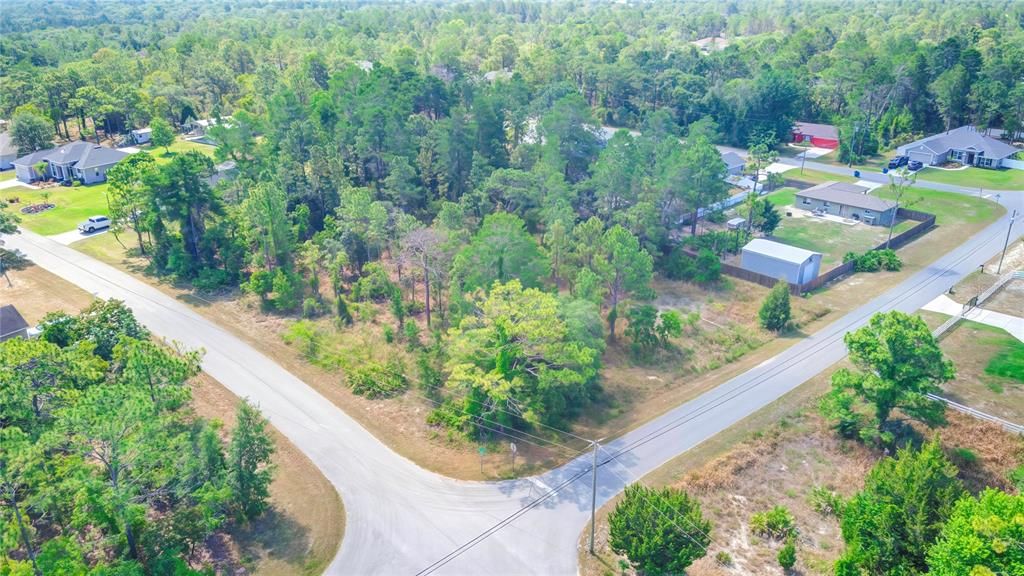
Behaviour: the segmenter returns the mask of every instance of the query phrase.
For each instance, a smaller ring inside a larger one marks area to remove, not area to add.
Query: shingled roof
[[[804,197],[857,208],[883,212],[895,207],[895,203],[866,193],[870,190],[866,187],[840,182],[829,181],[795,193],[795,197]]]

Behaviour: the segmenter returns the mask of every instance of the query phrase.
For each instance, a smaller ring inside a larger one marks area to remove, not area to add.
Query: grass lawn
[[[795,195],[798,190],[797,188],[787,186],[778,189],[765,196],[766,199],[775,206],[781,208],[793,205],[795,201]]]
[[[817,171],[809,168],[805,168],[802,174],[798,167],[782,173],[788,186],[794,186],[802,189],[807,187],[829,181],[855,183],[858,179],[852,176],[852,168],[849,176]]]
[[[72,187],[54,186],[37,190],[21,187],[14,187],[0,190],[0,200],[7,202],[14,198],[20,199],[18,203],[8,205],[10,210],[21,218],[21,224],[30,230],[43,235],[52,235],[72,230],[81,222],[91,216],[109,212],[105,193],[108,186],[107,182],[93,185]],[[23,214],[19,211],[23,206],[44,202],[45,193],[49,194],[47,201],[57,207],[38,214]]]
[[[1003,330],[998,328],[969,321],[963,321],[941,339],[941,347],[944,353],[956,365],[956,378],[944,386],[946,395],[956,401],[980,410],[1014,422],[1024,422],[1024,344]]]
[[[167,162],[174,156],[178,154],[190,151],[198,151],[203,153],[212,157],[215,149],[215,147],[205,144],[193,142],[178,138],[174,142],[166,151],[163,147],[154,147],[149,144],[138,147],[142,150],[151,153],[158,162]]]
[[[937,218],[936,222],[938,226],[947,226],[953,224],[972,224],[992,221],[1005,211],[1001,206],[993,202],[962,194],[912,187],[907,190],[901,202],[901,206],[911,209],[935,214]],[[888,186],[882,186],[874,192],[881,197],[892,199],[894,196]]]
[[[1024,170],[1010,169],[990,169],[971,167],[961,170],[944,170],[932,167],[926,167],[918,172],[918,179],[973,188],[979,188],[1001,190],[1024,190]]]
[[[888,228],[883,226],[873,226],[858,224],[851,226],[813,217],[784,217],[781,224],[774,234],[775,239],[787,244],[823,253],[822,261],[823,271],[841,263],[844,255],[848,252],[862,253],[885,241],[888,234]],[[912,227],[917,222],[901,221],[895,227],[893,233],[898,234]]]
[[[11,169],[0,172],[0,182],[10,180],[15,178],[16,174],[15,169]]]

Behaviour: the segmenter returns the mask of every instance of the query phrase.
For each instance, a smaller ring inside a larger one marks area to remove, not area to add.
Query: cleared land
[[[918,172],[918,179],[972,188],[980,188],[996,190],[1024,190],[1024,170],[1014,169],[990,169],[974,167],[970,167],[960,170],[945,170],[933,167],[926,167]]]
[[[249,573],[262,576],[319,575],[333,557],[342,539],[345,517],[341,501],[333,487],[312,463],[280,433],[273,429],[277,449],[273,461],[277,469],[271,488],[271,512],[246,527],[232,527],[225,535],[209,543],[213,555],[210,559],[223,573],[238,574],[243,567]],[[0,277],[0,303],[13,303],[30,324],[35,324],[48,312],[60,310],[76,314],[93,300],[92,295],[37,266],[29,264],[22,269],[10,271],[11,287]],[[238,399],[219,383],[202,373],[193,383],[193,407],[199,415],[224,421],[226,431],[231,428]]]
[[[782,222],[772,238],[787,244],[822,253],[822,272],[842,263],[843,257],[847,252],[863,253],[886,241],[889,231],[888,227],[863,224],[847,225],[815,217],[796,216],[792,217],[783,216]],[[909,221],[899,221],[892,231],[894,236],[914,226],[917,222]]]
[[[941,347],[945,355],[954,362],[957,369],[956,378],[945,385],[945,395],[952,400],[1016,423],[1024,423],[1024,344],[1001,329],[969,321],[962,321],[942,338]]]
[[[824,373],[705,444],[674,459],[640,481],[650,486],[675,486],[688,491],[701,502],[704,514],[713,524],[709,553],[686,572],[692,576],[724,576],[730,574],[783,574],[775,559],[780,545],[750,534],[749,521],[752,514],[781,504],[793,512],[800,535],[797,544],[797,574],[825,576],[832,573],[832,562],[842,553],[843,546],[837,518],[816,513],[808,501],[812,489],[822,487],[847,497],[863,486],[864,473],[883,455],[858,443],[840,440],[816,414],[816,397],[828,388],[828,376]],[[944,448],[961,470],[961,476],[972,491],[986,485],[1007,488],[1007,473],[1024,460],[1024,440],[992,425],[951,412],[949,425],[938,431]],[[603,507],[598,514],[596,557],[585,552],[590,530],[585,530],[580,539],[580,574],[592,576],[633,572],[620,570],[620,558],[609,549],[607,517],[617,502],[617,498]],[[723,551],[732,559],[730,567],[719,566],[714,557]],[[966,448],[977,458],[967,463],[961,455]]]

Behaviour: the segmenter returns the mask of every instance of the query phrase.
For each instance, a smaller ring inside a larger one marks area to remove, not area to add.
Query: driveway
[[[76,229],[67,232],[49,236],[47,238],[61,244],[66,246],[78,241],[107,233],[110,229],[105,229],[89,233],[83,233]]]
[[[153,333],[193,348],[206,349],[202,368],[239,396],[253,400],[270,420],[321,469],[340,493],[346,507],[347,527],[341,549],[327,570],[329,574],[514,574],[573,575],[577,572],[577,537],[589,519],[591,455],[585,454],[562,467],[532,479],[489,483],[457,481],[424,470],[392,451],[318,393],[258,351],[173,298],[128,275],[50,239],[26,231],[7,238],[8,248],[19,250],[42,267],[102,298],[122,298]],[[598,507],[619,493],[623,487],[784,395],[845,356],[842,335],[865,324],[872,314],[891,309],[915,312],[1001,250],[1009,217],[1005,216],[904,282],[755,368],[601,447],[596,500]],[[1024,194],[1009,198],[1016,208],[1024,208]],[[1017,226],[1013,238],[1021,236],[1024,226]]]
[[[32,189],[38,189],[38,187],[30,184],[26,184],[16,179],[8,179],[10,180],[0,181],[0,190],[17,187],[22,187]]]

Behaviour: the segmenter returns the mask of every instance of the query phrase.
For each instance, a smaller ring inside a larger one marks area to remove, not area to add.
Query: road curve
[[[337,488],[346,506],[347,527],[341,548],[326,572],[330,574],[576,574],[576,538],[590,516],[590,457],[586,455],[537,478],[491,483],[457,481],[424,470],[392,451],[318,393],[258,351],[173,298],[131,276],[52,240],[25,231],[5,238],[9,249],[19,250],[38,265],[100,297],[123,299],[155,335],[206,351],[202,368],[235,393],[256,403],[274,425],[302,450]],[[709,438],[796,387],[846,355],[841,335],[865,323],[874,312],[893,309],[915,311],[1001,250],[1009,217],[1005,216],[906,281],[750,371],[636,429],[601,448],[597,506],[609,500],[627,484]],[[1024,193],[1004,193],[1004,205],[1024,209]],[[1013,236],[1018,238],[1024,226],[1018,225]]]

